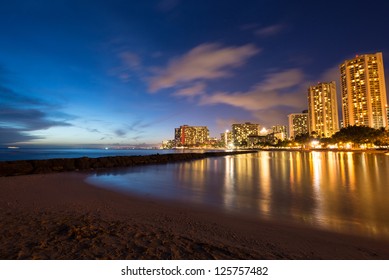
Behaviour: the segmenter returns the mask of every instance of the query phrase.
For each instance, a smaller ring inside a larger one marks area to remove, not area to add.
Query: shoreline
[[[268,221],[257,218],[227,213],[213,209],[189,204],[125,195],[92,186],[85,182],[86,174],[74,172],[64,173],[40,174],[9,177],[0,177],[0,259],[306,259],[389,259],[389,240],[378,240],[319,230],[300,225]]]

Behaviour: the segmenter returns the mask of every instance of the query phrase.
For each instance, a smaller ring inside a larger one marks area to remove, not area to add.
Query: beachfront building
[[[232,138],[235,146],[247,146],[248,144],[248,137],[251,136],[255,136],[259,135],[260,129],[260,128],[259,124],[253,124],[249,122],[245,122],[247,123],[237,124],[232,124]]]
[[[220,138],[222,145],[226,148],[232,148],[233,142],[232,132],[228,130],[224,131],[226,132],[220,134]]]
[[[339,124],[338,111],[336,91],[336,87],[335,82],[324,83],[322,82],[308,88],[308,118],[309,122],[308,129],[311,135],[315,133],[318,137],[330,137],[334,134],[339,130]]]
[[[163,140],[162,143],[161,148],[164,149],[173,149],[176,145],[175,141],[173,140]]]
[[[289,135],[290,139],[294,139],[297,135],[300,135],[308,133],[308,112],[309,111],[305,110],[301,113],[293,113],[288,115],[289,131]]]
[[[276,126],[272,126],[272,133],[273,133],[275,138],[282,141],[288,138],[287,129],[287,127],[283,125],[274,125]]]
[[[387,105],[386,104],[387,118],[387,129],[389,126],[389,106]]]
[[[183,125],[178,128],[175,128],[175,141],[177,146],[182,146],[186,147],[195,146],[202,146],[207,144],[209,139],[209,129],[205,126],[195,126]]]
[[[359,55],[352,59],[346,61],[340,65],[341,79],[342,109],[344,124],[345,127],[355,125],[365,125],[377,129],[388,126],[388,120],[386,107],[387,101],[382,53],[378,52],[379,53]]]
[[[247,139],[247,145],[248,147],[252,147],[254,148],[266,145],[268,143],[269,143],[267,135],[249,135]]]

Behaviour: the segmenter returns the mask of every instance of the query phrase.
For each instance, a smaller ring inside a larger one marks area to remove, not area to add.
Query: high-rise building
[[[282,125],[277,125],[272,127],[272,131],[274,135],[274,137],[280,140],[284,140],[288,138],[287,131],[287,130],[286,126]]]
[[[308,107],[309,133],[313,135],[313,131],[319,137],[330,137],[339,130],[339,124],[338,111],[336,91],[336,86],[334,81],[329,83],[319,83],[314,86],[310,86],[308,89]]]
[[[387,118],[387,128],[389,125],[389,106],[387,105],[386,104]]]
[[[248,144],[248,136],[252,136],[259,135],[259,133],[260,129],[259,124],[253,124],[249,122],[245,122],[247,123],[239,124],[232,124],[232,135],[235,147],[236,146],[247,146]]]
[[[230,148],[230,147],[233,142],[232,136],[232,132],[228,130],[224,131],[226,132],[220,134],[221,136],[221,141],[226,148]]]
[[[388,121],[386,109],[387,101],[382,53],[369,54],[361,55],[346,61],[340,65],[341,78],[342,108],[343,118],[345,127],[352,125],[363,125],[378,129],[382,127],[387,127]]]
[[[293,113],[288,115],[289,127],[289,135],[290,139],[294,139],[297,135],[305,134],[309,132],[308,129],[308,112],[309,111],[305,110],[301,113]]]
[[[207,127],[205,126],[192,126],[184,125],[177,128],[175,128],[175,141],[177,145],[186,146],[198,146],[203,145],[207,143],[209,138],[209,131]]]

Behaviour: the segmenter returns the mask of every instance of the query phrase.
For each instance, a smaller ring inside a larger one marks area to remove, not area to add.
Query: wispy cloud
[[[322,75],[320,77],[320,81],[317,82],[329,82],[334,81],[338,84],[339,84],[340,78],[340,74],[339,65],[336,65],[324,71]]]
[[[32,140],[41,139],[41,137],[30,135],[23,130],[18,128],[6,127],[2,127],[0,124],[0,145],[11,145],[23,142],[27,142]]]
[[[224,47],[216,43],[211,44],[209,43],[200,45],[191,50],[186,54],[170,61],[166,67],[162,69],[157,69],[156,74],[150,79],[149,88],[150,92],[155,92],[162,89],[174,87],[183,83],[202,80],[209,80],[231,76],[232,72],[231,69],[236,68],[244,64],[247,59],[260,52],[260,49],[251,44],[238,47]]]
[[[116,136],[120,137],[124,137],[127,133],[128,132],[122,129],[116,129],[114,132]]]
[[[210,95],[204,95],[201,100],[201,104],[227,104],[233,106],[242,108],[250,111],[254,111],[268,108],[276,106],[298,106],[300,103],[300,98],[296,99],[296,95],[300,92],[292,92],[284,93],[284,90],[289,89],[300,84],[302,82],[303,76],[302,71],[296,69],[268,75],[264,81],[256,85],[246,92],[235,92],[231,93],[227,92],[220,92]]]
[[[54,126],[72,126],[68,122],[62,121],[53,120],[44,112],[37,109],[8,108],[5,106],[0,106],[0,123],[4,126],[16,127],[26,131],[42,130],[47,129]]]
[[[33,132],[39,130],[45,130],[53,127],[64,126],[72,126],[72,124],[68,121],[75,118],[75,116],[71,116],[63,112],[58,111],[58,105],[51,104],[48,102],[19,93],[8,87],[0,84],[0,98],[1,102],[0,107],[0,144],[7,145],[38,139],[42,139],[42,136],[35,136]]]
[[[88,128],[86,128],[86,130],[92,133],[101,133],[98,129]]]
[[[118,66],[112,67],[114,68],[109,69],[108,74],[116,77],[125,82],[128,82],[132,77],[142,76],[142,61],[139,55],[133,52],[126,50],[123,50],[115,52],[115,56],[117,57],[118,61]]]
[[[41,139],[43,138],[34,136],[33,132],[39,130],[45,130],[54,127],[63,126],[61,127],[72,126],[72,124],[64,120],[56,120],[51,118],[50,115],[42,110],[36,109],[27,109],[7,107],[6,105],[0,106],[0,144],[10,144],[22,142],[35,139]]]
[[[223,132],[227,129],[228,130],[231,128],[232,124],[237,123],[241,123],[242,121],[242,120],[231,118],[233,119],[223,119],[220,118],[216,119],[216,126],[218,130]]]
[[[136,138],[136,139],[140,138],[143,133],[144,133],[144,129],[152,125],[150,124],[152,123],[146,123],[142,120],[136,120],[132,122],[133,123],[123,125],[122,127],[114,130],[113,132],[115,136],[122,138],[129,138],[133,139]]]
[[[174,93],[175,96],[190,97],[192,97],[200,95],[204,93],[205,89],[205,84],[200,82],[198,82],[191,86],[183,88],[179,90]]]
[[[268,128],[270,128],[270,126],[277,125],[286,125],[287,119],[287,113],[283,110],[279,108],[275,107],[276,108],[270,108],[253,112],[253,116],[255,120],[256,120],[262,125]],[[294,111],[297,112],[301,112],[301,110],[299,111]]]
[[[268,74],[263,81],[254,86],[250,90],[243,92],[219,92],[209,95],[203,95],[199,104],[205,105],[218,104],[225,104],[244,109],[251,112],[259,120],[261,115],[265,119],[268,114],[274,115],[278,114],[278,120],[281,113],[281,111],[285,119],[285,107],[292,109],[295,108],[301,108],[302,104],[306,104],[306,96],[303,84],[304,75],[300,69],[292,69],[285,71],[276,73]]]
[[[42,101],[42,100],[24,95],[17,92],[8,87],[0,85],[0,96],[1,104],[6,104],[9,106],[17,106],[21,105],[34,106],[42,106],[46,105],[46,102]]]
[[[273,25],[272,25],[260,28],[259,29],[255,31],[255,34],[262,37],[266,37],[273,36],[278,34],[286,28],[287,27],[283,24],[275,24]]]

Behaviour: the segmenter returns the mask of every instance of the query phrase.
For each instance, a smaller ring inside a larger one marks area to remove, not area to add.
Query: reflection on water
[[[389,156],[378,154],[343,152],[309,152],[266,151],[257,153],[206,159],[188,162],[163,165],[134,167],[118,171],[98,173],[87,179],[89,183],[119,191],[199,203],[220,207],[226,210],[252,214],[264,218],[276,220],[290,220],[335,231],[356,233],[367,236],[389,238],[389,167]]]

